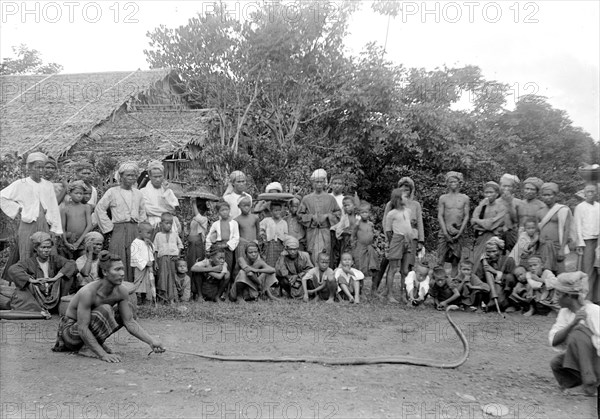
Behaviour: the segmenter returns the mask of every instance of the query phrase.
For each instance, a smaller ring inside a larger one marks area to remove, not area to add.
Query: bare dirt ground
[[[428,307],[413,309],[373,302],[359,305],[262,301],[238,305],[231,303],[191,303],[174,307],[139,308],[140,324],[163,342],[168,352],[147,356],[149,348],[122,329],[107,342],[122,356],[122,363],[111,364],[73,354],[52,352],[58,318],[47,321],[1,321],[0,326],[0,396],[0,418],[116,418],[159,417],[180,418],[488,418],[481,408],[491,403],[491,412],[501,413],[502,406],[509,408],[505,418],[596,418],[596,399],[560,391],[549,368],[549,361],[556,353],[548,346],[547,333],[556,316],[526,318],[518,314],[508,314],[506,321],[494,314],[455,312],[453,316],[467,335],[471,350],[468,362],[456,369],[441,369],[403,365],[347,366],[326,366],[315,364],[274,364],[219,362],[168,351],[173,350],[229,355],[246,355],[338,357],[406,355],[451,360],[460,357],[461,345],[443,314]]]

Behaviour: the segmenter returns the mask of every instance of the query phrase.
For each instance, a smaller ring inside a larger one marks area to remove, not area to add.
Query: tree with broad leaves
[[[34,49],[30,49],[27,45],[22,44],[18,47],[11,47],[16,58],[5,57],[0,65],[0,75],[23,74],[53,74],[58,73],[63,70],[63,66],[56,63],[50,63],[44,64],[40,52]]]

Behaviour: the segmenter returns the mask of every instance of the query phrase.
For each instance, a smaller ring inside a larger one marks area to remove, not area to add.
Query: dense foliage
[[[51,74],[58,73],[63,70],[63,66],[56,63],[50,63],[44,64],[40,52],[34,49],[30,49],[27,45],[22,44],[18,47],[11,47],[16,58],[5,57],[0,65],[0,75],[21,74]]]

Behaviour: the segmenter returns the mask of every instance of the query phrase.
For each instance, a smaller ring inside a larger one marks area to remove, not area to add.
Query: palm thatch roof
[[[35,150],[42,150],[54,158],[69,152],[91,147],[102,150],[101,141],[120,143],[124,157],[129,157],[139,141],[145,145],[137,148],[144,158],[163,158],[180,150],[188,144],[203,145],[208,135],[207,123],[213,116],[210,110],[191,110],[177,88],[177,74],[168,69],[144,71],[70,74],[0,76],[0,97],[0,155],[16,153],[22,155]]]

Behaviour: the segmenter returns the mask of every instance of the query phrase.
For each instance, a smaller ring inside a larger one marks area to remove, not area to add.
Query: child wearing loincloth
[[[373,278],[377,276],[380,263],[379,256],[374,245],[375,238],[374,225],[371,220],[371,204],[364,202],[359,207],[360,220],[356,224],[352,234],[352,242],[355,243],[352,253],[356,266],[365,276],[365,278]],[[375,292],[374,282],[373,281],[372,292]]]
[[[83,194],[87,187],[83,181],[73,181],[68,186],[68,192],[71,199],[60,206],[60,212],[63,229],[63,236],[58,247],[58,251],[60,255],[68,259],[76,259],[83,254],[84,250],[83,245],[83,240],[85,235],[92,230],[91,213],[90,206],[82,203]]]
[[[330,303],[334,301],[335,294],[337,293],[337,283],[334,276],[334,271],[329,267],[330,261],[329,255],[324,251],[318,255],[317,266],[310,269],[302,278],[302,288],[304,293],[303,300],[307,303],[312,295],[317,300],[324,300]]]
[[[347,252],[341,255],[340,265],[334,272],[334,278],[336,279],[338,286],[338,292],[340,300],[344,300],[346,299],[352,303],[359,304],[360,302],[360,292],[364,276],[362,272],[352,267],[353,263],[353,259],[351,254]]]
[[[238,302],[255,300],[262,294],[272,300],[276,300],[271,291],[271,287],[277,283],[274,267],[268,265],[265,261],[260,258],[258,246],[255,242],[250,242],[245,247],[245,257],[238,259],[240,269],[231,288],[230,295],[231,300]]]
[[[221,296],[228,286],[230,279],[230,275],[225,258],[225,251],[219,246],[215,244],[208,252],[209,258],[198,262],[192,267],[191,271],[200,273],[201,275],[194,277],[194,281],[198,281],[194,287],[206,301],[218,302]],[[198,300],[198,296],[194,296],[194,300]]]
[[[164,213],[161,215],[160,230],[156,235],[154,239],[154,247],[156,254],[156,259],[158,262],[158,276],[156,282],[156,287],[159,297],[165,301],[171,303],[175,302],[178,298],[176,283],[176,276],[175,261],[179,258],[180,252],[183,248],[183,244],[178,234],[172,232],[173,219],[173,215],[169,213]]]

